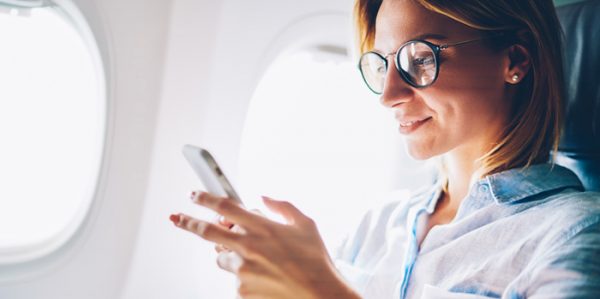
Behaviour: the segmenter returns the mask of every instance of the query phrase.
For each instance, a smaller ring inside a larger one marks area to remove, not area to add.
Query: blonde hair
[[[562,30],[552,0],[495,0],[491,1],[469,0],[406,0],[414,1],[429,10],[446,16],[469,27],[480,31],[484,34],[505,33],[501,39],[489,39],[488,47],[502,49],[515,44],[521,45],[528,50],[531,58],[531,70],[518,86],[517,96],[508,127],[504,131],[497,144],[479,159],[483,167],[476,173],[481,177],[493,173],[517,167],[526,167],[532,164],[548,162],[551,150],[556,151],[558,147],[563,113],[562,101],[564,96],[562,54]],[[375,22],[382,0],[356,0],[354,11],[358,48],[361,54],[373,48],[375,33]]]

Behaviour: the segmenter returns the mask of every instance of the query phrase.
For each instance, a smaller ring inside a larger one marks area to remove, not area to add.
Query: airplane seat
[[[564,126],[558,152],[555,157],[557,164],[567,167],[577,174],[587,191],[600,191],[600,19],[597,14],[600,10],[600,0],[588,0],[557,7],[557,13],[565,34],[564,47],[564,64],[566,89]]]

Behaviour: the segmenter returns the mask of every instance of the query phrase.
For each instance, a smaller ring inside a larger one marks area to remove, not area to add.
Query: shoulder
[[[565,239],[575,234],[578,230],[590,225],[600,222],[600,193],[596,192],[561,192],[547,198],[538,206],[541,213],[548,213],[549,218],[554,222],[557,228],[562,227]]]
[[[557,246],[562,246],[562,244],[577,245],[571,242],[575,239],[579,239],[585,236],[585,238],[590,237],[596,238],[597,241],[600,242],[600,231],[597,229],[600,224],[600,193],[596,192],[572,192],[574,193],[565,194],[556,198],[548,203],[548,207],[556,217],[556,223],[560,230],[560,234],[557,240]]]
[[[548,227],[553,229],[548,231],[548,236],[554,236],[548,251],[550,251],[554,248],[558,248],[564,244],[568,244],[572,249],[575,244],[571,241],[578,238],[582,238],[583,235],[596,237],[600,242],[600,234],[594,228],[600,226],[600,193],[596,192],[562,192],[549,197],[536,207],[538,208],[537,214],[544,214]],[[552,231],[556,233],[549,233]]]
[[[551,228],[548,227],[547,234],[550,239],[543,242],[545,246],[531,263],[528,268],[527,275],[518,283],[520,292],[528,297],[538,295],[550,295],[562,298],[600,298],[600,289],[597,285],[600,278],[600,193],[594,192],[566,192],[549,197],[547,201],[537,206],[540,213],[547,213],[552,222]]]
[[[558,207],[561,206],[570,207],[570,209],[581,210],[587,209],[591,211],[600,211],[600,192],[582,191],[576,192],[561,192],[556,194],[549,197],[547,202]]]
[[[561,192],[545,196],[540,195],[536,200],[510,205],[515,217],[509,217],[515,221],[514,229],[521,231],[525,229],[532,241],[538,244],[536,253],[533,256],[539,256],[544,253],[561,244],[567,242],[581,231],[595,224],[600,223],[600,193],[594,192],[584,192],[568,189]]]

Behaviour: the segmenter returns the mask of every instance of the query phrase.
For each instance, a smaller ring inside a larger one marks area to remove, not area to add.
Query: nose
[[[412,87],[402,78],[400,73],[396,70],[394,59],[390,59],[389,66],[385,78],[383,91],[380,97],[380,103],[387,108],[391,108],[399,104],[411,101],[414,96],[414,91]]]

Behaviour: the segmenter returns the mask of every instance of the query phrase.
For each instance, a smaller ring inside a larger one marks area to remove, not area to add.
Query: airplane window
[[[0,143],[0,261],[12,262],[34,258],[59,246],[70,237],[81,223],[90,205],[96,186],[104,142],[106,101],[104,95],[104,83],[96,47],[90,45],[89,28],[80,26],[70,14],[45,0],[42,7],[26,8],[0,3],[0,55],[3,59],[0,69]]]
[[[258,85],[250,103],[241,144],[239,178],[240,191],[246,202],[257,199],[250,205],[264,210],[259,195],[265,195],[278,199],[291,201],[316,221],[330,251],[337,244],[349,226],[355,223],[366,210],[384,199],[380,196],[397,188],[396,169],[403,163],[402,156],[406,158],[393,114],[380,104],[378,98],[365,88],[355,63],[343,54],[320,50],[306,50],[281,55],[268,69]],[[277,215],[266,213],[273,218]]]

